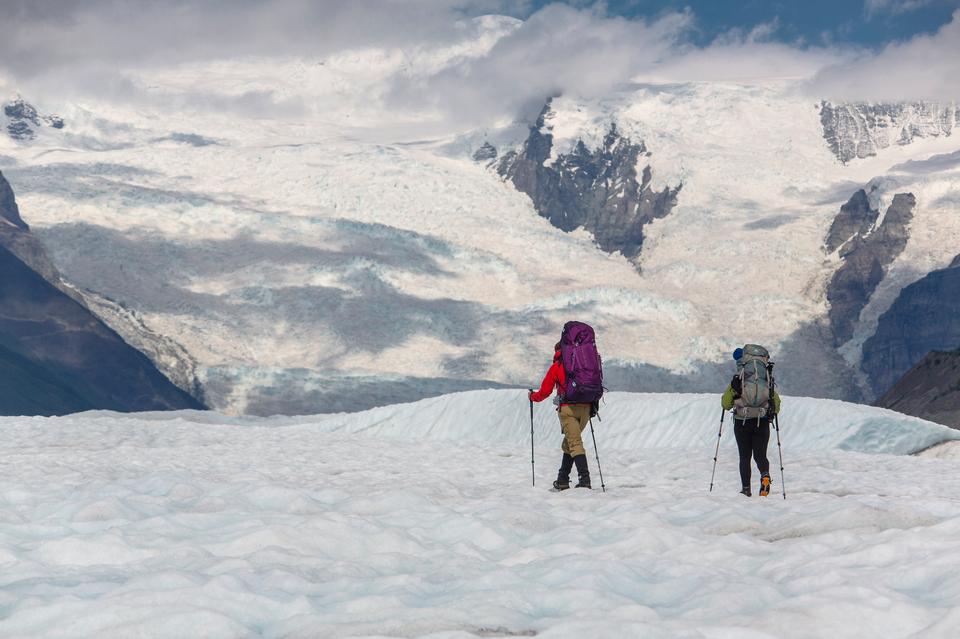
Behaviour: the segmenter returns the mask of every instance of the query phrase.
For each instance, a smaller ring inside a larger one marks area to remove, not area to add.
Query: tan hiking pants
[[[585,454],[581,435],[590,420],[590,404],[573,404],[571,405],[564,405],[559,408],[559,418],[564,438],[561,447],[563,452],[574,457]]]

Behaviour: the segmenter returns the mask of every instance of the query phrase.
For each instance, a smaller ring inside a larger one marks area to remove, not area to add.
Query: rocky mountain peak
[[[498,155],[498,151],[491,143],[487,141],[478,149],[473,153],[473,159],[478,162],[485,162],[495,160]]]
[[[62,129],[65,124],[61,117],[53,114],[47,115],[40,114],[36,108],[18,96],[17,98],[3,106],[4,115],[8,118],[7,130],[9,135],[16,140],[29,140],[35,136],[35,129],[46,126],[56,129]]]
[[[855,236],[863,236],[871,229],[878,219],[879,211],[871,208],[868,196],[864,189],[860,189],[841,207],[840,212],[832,224],[825,244],[828,253],[832,253]]]
[[[638,174],[641,159],[649,155],[643,141],[636,142],[621,134],[615,123],[611,124],[598,148],[591,150],[581,138],[569,153],[556,155],[552,162],[553,136],[549,121],[553,115],[548,102],[538,117],[521,149],[504,155],[496,167],[500,175],[512,182],[518,190],[530,196],[537,211],[559,229],[568,232],[582,227],[591,233],[602,250],[621,253],[629,259],[639,257],[643,241],[643,227],[653,220],[668,215],[675,205],[681,185],[656,191],[651,188],[652,170],[648,163]]]
[[[7,224],[25,231],[29,230],[28,226],[23,220],[20,215],[18,206],[12,188],[0,171],[0,224]]]
[[[960,108],[954,103],[919,102],[915,103],[867,103],[833,104],[823,101],[820,106],[820,118],[824,139],[841,162],[846,163],[858,158],[864,158],[876,155],[879,151],[892,145],[907,145],[917,138],[948,136],[960,125]]]
[[[831,252],[839,247],[843,264],[835,273],[827,289],[827,298],[830,303],[829,317],[837,346],[852,338],[857,319],[886,273],[889,266],[903,252],[909,237],[909,228],[917,200],[912,193],[900,193],[895,195],[880,224],[876,225],[879,212],[871,209],[865,191],[859,190],[842,208],[832,226],[826,242],[827,249]]]

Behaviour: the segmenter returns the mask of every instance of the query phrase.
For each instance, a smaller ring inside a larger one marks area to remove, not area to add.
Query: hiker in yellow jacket
[[[739,468],[742,486],[741,494],[751,497],[751,455],[761,475],[759,496],[769,495],[771,483],[767,450],[770,434],[770,420],[780,412],[781,399],[772,382],[772,368],[767,350],[757,345],[748,345],[735,350],[733,355],[739,369],[721,398],[722,409],[734,411],[734,431],[739,453]]]

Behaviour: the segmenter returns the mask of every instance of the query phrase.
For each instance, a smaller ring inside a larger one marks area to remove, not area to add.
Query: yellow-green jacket
[[[722,407],[726,411],[732,410],[734,407],[734,391],[731,385],[728,385],[728,387],[724,393],[721,400]],[[773,397],[774,409],[775,414],[778,414],[780,410],[781,400],[778,392],[774,389]]]

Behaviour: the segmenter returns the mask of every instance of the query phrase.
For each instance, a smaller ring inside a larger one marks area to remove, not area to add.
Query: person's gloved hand
[[[740,398],[742,394],[742,386],[740,378],[737,374],[732,379],[730,384],[734,394],[734,398]]]

